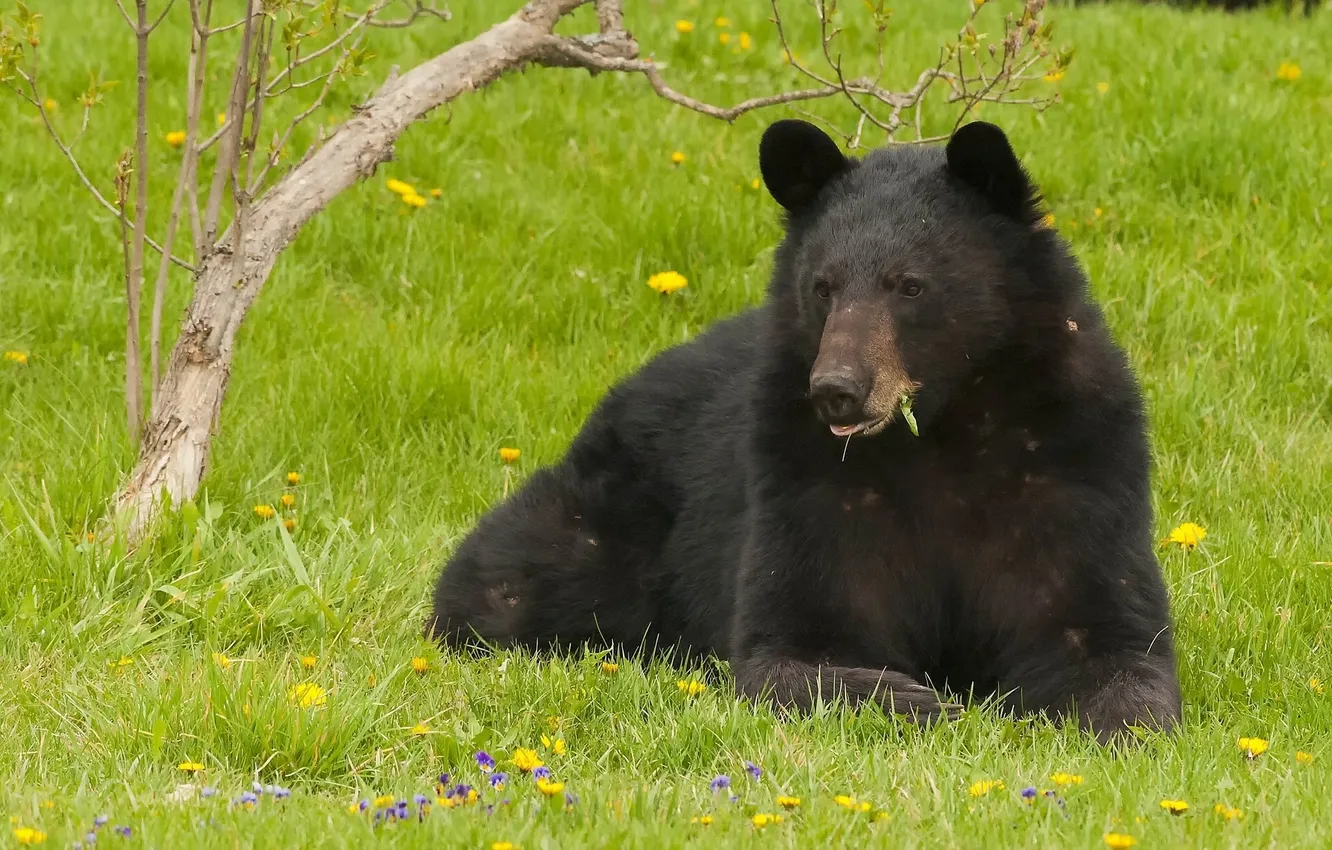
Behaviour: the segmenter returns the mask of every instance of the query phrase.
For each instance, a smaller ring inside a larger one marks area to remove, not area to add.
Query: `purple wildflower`
[[[754,763],[750,761],[745,761],[745,769],[753,779],[757,780],[762,777],[762,769]]]
[[[477,751],[474,757],[478,765],[481,770],[488,773],[494,770],[496,763],[492,756],[484,751]]]
[[[1044,797],[1051,798],[1056,796],[1056,792],[1053,790],[1048,790],[1044,792]]]
[[[552,774],[549,768],[543,765],[535,768],[532,772],[533,779],[539,782],[550,779]]]
[[[363,812],[371,806],[370,800],[366,799],[361,799],[358,805],[358,811]]]
[[[256,795],[262,795],[264,792],[264,786],[260,783],[256,781],[252,783],[252,792]]]
[[[205,799],[215,797],[218,793],[218,789],[214,787],[209,786],[203,788],[201,792],[201,797]]]
[[[280,800],[290,798],[292,791],[288,788],[277,786],[272,786],[272,794],[275,798]]]
[[[128,826],[116,826],[113,831],[121,837],[128,838],[132,836],[132,828]]]
[[[489,777],[489,783],[493,789],[499,790],[503,787],[507,780],[507,774],[504,772],[496,772]]]
[[[472,789],[471,785],[461,784],[457,784],[447,796],[455,797],[465,802]]]
[[[97,843],[97,833],[89,831],[84,837],[84,843],[91,845]]]
[[[1037,789],[1033,786],[1028,786],[1020,791],[1021,798],[1029,802],[1033,800],[1037,795]]]
[[[565,798],[566,806],[572,807],[577,805],[579,801],[579,797],[571,792],[565,792]]]
[[[258,795],[252,792],[247,791],[242,793],[234,802],[234,804],[247,805],[255,805],[258,801]]]
[[[109,821],[109,816],[103,814],[94,818],[93,824],[95,829],[101,828],[101,827],[106,825]]]
[[[427,805],[429,801],[427,796],[423,794],[416,794],[413,799],[414,803],[419,807]]]
[[[715,793],[723,789],[729,788],[731,785],[731,781],[728,775],[717,775],[710,783],[710,790]]]

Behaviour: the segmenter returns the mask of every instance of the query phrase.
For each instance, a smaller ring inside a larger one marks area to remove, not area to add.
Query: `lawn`
[[[760,298],[779,231],[776,203],[753,187],[758,136],[777,110],[726,125],[662,102],[639,80],[539,68],[459,100],[402,138],[396,160],[322,213],[284,256],[244,329],[204,491],[153,544],[133,554],[85,539],[134,454],[123,416],[124,296],[114,232],[25,108],[0,98],[0,350],[26,352],[28,362],[0,361],[0,798],[12,821],[67,847],[107,813],[100,843],[153,846],[359,846],[384,838],[419,847],[822,846],[1102,847],[1105,832],[1129,833],[1144,847],[1321,846],[1327,825],[1332,732],[1332,260],[1325,233],[1332,216],[1332,19],[1188,12],[1129,3],[1054,9],[1058,41],[1077,48],[1053,110],[985,107],[982,117],[1001,123],[1043,187],[1057,227],[1073,245],[1144,383],[1153,429],[1159,537],[1186,521],[1208,529],[1196,551],[1163,545],[1161,558],[1172,591],[1185,710],[1182,732],[1117,755],[1043,721],[1002,721],[978,705],[957,722],[922,731],[872,710],[829,708],[796,720],[735,700],[724,664],[687,669],[592,653],[570,660],[446,655],[420,637],[430,582],[477,516],[540,464],[556,460],[604,389],[657,353]],[[632,4],[629,26],[681,87],[722,102],[789,84],[762,0],[732,0],[727,6]],[[101,180],[130,139],[133,48],[112,4],[32,0],[48,21],[44,72],[66,127],[78,122],[74,99],[94,69],[117,81],[79,154]],[[454,3],[455,20],[377,35],[373,76],[439,51],[508,14],[513,2]],[[897,8],[889,64],[900,81],[929,59],[964,4],[911,2]],[[157,208],[165,206],[174,154],[161,138],[181,125],[183,53],[163,50],[151,63]],[[479,803],[377,828],[356,800],[428,793],[440,772],[482,789]],[[535,748],[578,803],[543,795],[511,766],[517,748]],[[388,176],[444,191],[413,214],[383,186]],[[670,268],[689,278],[686,290],[664,297],[646,287],[648,275]],[[494,793],[472,759],[478,749],[496,756],[509,787]],[[714,15],[753,35],[752,51],[720,44]],[[216,796],[179,801],[189,761]],[[364,78],[328,109],[343,118],[375,82]],[[815,47],[808,11],[792,6],[799,46]],[[252,510],[267,503],[297,522],[291,534]],[[235,806],[254,781],[291,790]],[[1271,742],[1252,760],[1236,744],[1242,735]],[[181,8],[165,24],[168,42],[187,31]],[[167,315],[178,316],[187,296],[177,278]],[[1298,63],[1299,80],[1277,79],[1280,62]],[[1186,800],[1188,812],[1171,817],[1161,800]],[[783,822],[755,827],[754,813],[783,814]],[[731,792],[709,789],[717,774],[731,777]],[[1082,782],[1055,786],[1054,772],[1080,775]],[[691,697],[677,682],[707,683]]]

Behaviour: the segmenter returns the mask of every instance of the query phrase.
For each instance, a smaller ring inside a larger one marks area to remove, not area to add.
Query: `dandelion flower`
[[[854,798],[848,795],[838,795],[834,797],[834,802],[838,805],[850,809],[854,809],[856,804]]]
[[[619,672],[619,664],[611,662],[603,662],[600,666],[601,672],[608,675],[613,675]]]
[[[1269,743],[1266,739],[1244,737],[1238,739],[1237,744],[1238,748],[1245,753],[1246,756],[1251,759],[1261,755],[1268,749]]]
[[[1221,803],[1214,805],[1214,812],[1220,815],[1227,821],[1243,818],[1243,811],[1236,808],[1231,808]]]
[[[788,811],[797,808],[801,803],[801,799],[797,797],[785,795],[779,795],[776,800],[777,804]]]
[[[1325,691],[1324,683],[1317,677],[1313,677],[1308,680],[1308,688],[1316,694],[1322,695]]]
[[[683,164],[686,160],[686,155],[680,151],[674,151],[670,157],[672,163],[677,166]]]
[[[676,31],[682,34],[687,34],[693,32],[695,28],[694,22],[684,19],[680,19],[675,22],[675,27]]]
[[[1281,62],[1276,73],[1278,79],[1292,82],[1298,80],[1301,76],[1302,72],[1300,68],[1297,64],[1290,62]]]
[[[554,740],[543,734],[539,737],[543,747],[551,750],[558,755],[564,755],[566,751],[566,744],[562,738],[558,738]]]
[[[491,850],[519,850],[518,845],[508,841],[498,841],[492,843]]]
[[[17,843],[21,845],[34,845],[44,843],[47,837],[45,832],[31,827],[17,827],[11,831]]]
[[[1160,803],[1161,808],[1173,815],[1182,815],[1188,810],[1189,806],[1187,802],[1182,800],[1177,800],[1163,799]]]
[[[28,353],[21,351],[11,350],[4,352],[3,359],[7,362],[11,362],[17,365],[26,365],[28,362]]]
[[[1083,782],[1083,777],[1079,775],[1062,772],[1056,772],[1050,776],[1051,781],[1057,785],[1061,786],[1070,785],[1081,785]]]
[[[757,190],[760,188],[761,182],[759,178],[754,178],[751,182],[751,187],[753,190]]]
[[[415,209],[423,208],[427,203],[425,198],[414,192],[401,196],[402,202]]]
[[[488,773],[494,770],[496,763],[493,757],[485,751],[478,751],[474,754],[474,758],[481,770]]]
[[[50,112],[58,111],[59,107],[59,103],[53,98],[47,98],[43,100],[42,107],[45,111]]]
[[[165,140],[171,147],[178,147],[182,146],[186,139],[186,132],[177,130],[166,133]]]
[[[499,451],[500,459],[506,464],[511,464],[517,461],[521,455],[521,450],[517,448],[507,447],[502,447]]]
[[[717,17],[714,22],[715,26],[719,28],[728,28],[731,26],[731,22],[728,18],[724,17]]]
[[[178,769],[185,772],[192,773],[197,773],[204,770],[205,766],[201,763],[190,761],[185,761],[178,764]]]
[[[974,783],[969,787],[969,794],[973,797],[980,797],[989,793],[994,790],[1001,790],[1005,787],[1003,781],[997,780],[982,780]]]
[[[723,45],[728,45],[731,40],[731,34],[724,32],[719,34],[719,42]]]
[[[564,789],[564,783],[551,780],[552,779],[542,779],[537,782],[538,789],[544,796],[551,797],[561,794]]]
[[[740,32],[738,40],[738,45],[741,50],[746,51],[750,50],[752,47],[752,39],[749,33],[745,32]]]
[[[694,697],[706,690],[706,685],[696,680],[678,680],[676,684],[678,689],[683,693],[690,697]]]
[[[1065,71],[1062,69],[1055,69],[1044,75],[1043,79],[1047,82],[1053,83],[1062,80],[1065,75]]]
[[[218,112],[216,115],[216,122],[218,127],[221,127],[225,125],[227,120],[227,114],[224,112]]]
[[[385,183],[386,188],[391,192],[402,197],[412,194],[416,194],[416,191],[412,185],[398,179],[390,178]]]
[[[312,669],[316,667],[318,662],[317,656],[313,655],[307,655],[301,657],[300,661],[301,665],[304,669]]]
[[[513,753],[512,761],[515,767],[520,771],[524,773],[529,773],[543,765],[536,751],[532,749],[520,748]]]
[[[293,494],[287,493],[281,496],[280,501],[281,505],[285,508],[291,508],[295,506],[296,502],[296,498]]]
[[[713,817],[710,815],[705,815],[701,816],[698,816],[691,818],[691,823],[706,826],[713,823]]]
[[[222,669],[228,669],[232,666],[233,662],[229,657],[222,653],[214,652],[211,656],[212,660]]]
[[[1197,547],[1207,534],[1206,529],[1192,522],[1186,522],[1171,530],[1169,537],[1169,542],[1178,544],[1186,550],[1191,550]]]
[[[286,478],[288,485],[295,486],[299,484],[301,480],[301,475],[297,472],[291,471],[287,473]]]
[[[871,821],[875,823],[885,822],[891,819],[891,817],[888,812],[882,810],[877,812],[872,816]]]
[[[762,829],[768,825],[782,822],[782,816],[764,813],[758,813],[752,816],[751,821],[756,828]]]
[[[302,709],[323,706],[327,703],[326,693],[323,688],[313,683],[300,683],[288,689],[288,700]]]
[[[380,795],[375,798],[374,802],[375,808],[386,808],[394,804],[394,798],[390,795]]]
[[[1109,92],[1110,86],[1109,82],[1101,81],[1096,84],[1096,89],[1099,94],[1103,95]]]
[[[1044,226],[1047,228],[1053,228],[1056,220],[1053,212],[1045,215],[1042,221]]]
[[[666,271],[654,274],[649,278],[647,284],[653,290],[662,294],[669,294],[684,288],[688,285],[687,279],[680,273],[673,271]]]
[[[1130,835],[1119,833],[1108,833],[1103,836],[1103,840],[1106,845],[1113,850],[1125,850],[1134,846],[1138,843],[1136,839]]]
[[[1312,764],[1314,760],[1314,756],[1310,753],[1302,751],[1297,751],[1296,758],[1297,763],[1304,765]]]
[[[110,663],[110,666],[119,669],[132,665],[135,662],[129,656],[122,656],[116,661]]]
[[[411,731],[412,735],[419,737],[423,737],[429,734],[430,730],[427,724],[423,723],[419,723],[412,727]]]
[[[1099,207],[1095,207],[1093,211],[1094,216],[1098,218],[1103,215],[1103,210]]]
[[[286,518],[283,522],[284,527],[288,533],[294,532],[297,526],[297,520],[294,518]]]
[[[258,518],[266,520],[274,517],[276,513],[273,507],[267,504],[261,504],[253,506],[253,512]]]

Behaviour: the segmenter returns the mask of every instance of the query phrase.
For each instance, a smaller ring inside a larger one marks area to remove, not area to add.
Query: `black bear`
[[[427,631],[447,643],[537,647],[594,644],[712,653],[729,661],[739,692],[800,709],[820,697],[868,701],[920,718],[956,712],[938,692],[996,696],[1005,709],[1075,718],[1104,742],[1134,725],[1168,729],[1178,723],[1180,704],[1166,588],[1154,552],[1146,423],[1137,383],[1065,243],[1045,224],[1038,192],[1001,129],[979,121],[959,128],[945,146],[885,148],[852,160],[812,124],[784,119],[767,128],[759,149],[763,180],[787,217],[766,302],[659,356],[607,393],[559,464],[536,471],[521,489],[480,520],[441,573]]]

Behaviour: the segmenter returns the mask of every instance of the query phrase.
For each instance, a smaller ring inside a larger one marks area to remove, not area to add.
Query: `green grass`
[[[1183,732],[1118,756],[1041,721],[1004,722],[975,707],[954,725],[919,731],[872,711],[828,710],[792,721],[734,699],[723,667],[683,670],[621,658],[618,675],[602,674],[597,655],[560,663],[515,653],[475,660],[442,654],[418,636],[435,570],[478,515],[540,463],[555,461],[603,390],[656,353],[759,298],[779,231],[774,203],[754,190],[757,138],[776,111],[728,126],[660,102],[640,80],[539,68],[467,97],[408,132],[377,178],[341,196],[287,251],[243,329],[204,493],[154,545],[132,556],[83,541],[134,455],[123,426],[123,292],[113,228],[14,98],[0,101],[0,349],[30,352],[26,367],[0,361],[0,793],[6,812],[67,845],[103,810],[148,846],[355,846],[376,840],[366,819],[343,811],[359,795],[416,793],[442,770],[464,771],[478,747],[505,758],[559,724],[569,752],[547,759],[582,802],[567,813],[516,781],[508,808],[441,812],[393,831],[408,846],[584,847],[825,845],[1097,847],[1108,830],[1132,833],[1144,847],[1322,846],[1328,810],[1332,698],[1308,687],[1310,676],[1332,680],[1332,293],[1326,226],[1332,219],[1332,64],[1332,17],[1227,16],[1124,4],[1052,12],[1077,58],[1060,86],[1066,102],[1042,115],[990,107],[1036,175],[1144,382],[1153,423],[1158,531],[1192,520],[1209,529],[1198,551],[1161,554],[1173,596],[1185,707]],[[713,13],[636,4],[629,25],[682,88],[722,101],[787,85],[762,0],[736,0]],[[129,83],[131,44],[110,5],[40,1],[48,20],[46,75],[67,123],[90,69]],[[478,32],[513,3],[454,3],[455,21],[378,37],[376,76]],[[900,3],[891,63],[901,80],[930,55],[962,4]],[[159,210],[169,193],[172,153],[159,139],[180,126],[182,54],[163,49],[152,61]],[[132,85],[119,86],[80,152],[100,180],[127,142]],[[1016,791],[1060,769],[1086,777],[1065,794],[1067,810],[1020,804]],[[255,519],[251,506],[278,501],[288,469],[300,471],[294,536]],[[182,760],[200,760],[223,800],[169,804]],[[225,802],[257,778],[294,787],[291,801],[235,812]],[[445,193],[409,218],[382,185],[388,175]],[[741,57],[720,48],[709,20],[719,12],[755,35],[756,50]],[[745,815],[773,809],[778,788],[805,801],[785,822],[757,833]],[[648,274],[672,267],[689,277],[689,289],[665,300],[644,286]],[[286,691],[304,680],[328,689],[325,708],[294,708]],[[875,826],[832,802],[846,792],[892,815]],[[735,805],[713,799],[707,782],[728,772],[742,793]],[[1249,763],[1235,747],[1241,734],[1270,738],[1271,751]],[[340,116],[375,84],[363,78],[330,108]],[[1158,808],[1162,797],[1189,800],[1189,814],[1173,819]],[[675,681],[707,676],[709,690],[688,700]],[[690,38],[677,38],[672,20],[683,13],[701,22]],[[1007,788],[973,800],[969,784],[1000,779]],[[1302,64],[1298,82],[1274,79],[1281,60]],[[1211,810],[1218,801],[1246,812],[1229,825]],[[167,315],[178,316],[187,296],[176,278]],[[762,784],[743,778],[742,759],[764,765]],[[496,455],[506,444],[524,452],[510,469]],[[414,655],[430,660],[425,676],[409,669]],[[814,46],[806,14],[798,44]],[[163,31],[179,45],[180,15]],[[711,827],[689,820],[716,809]]]

